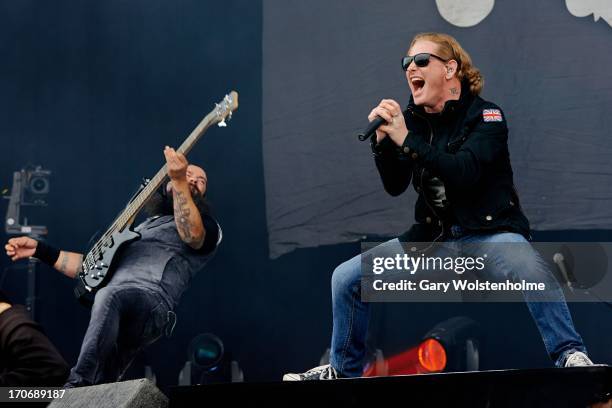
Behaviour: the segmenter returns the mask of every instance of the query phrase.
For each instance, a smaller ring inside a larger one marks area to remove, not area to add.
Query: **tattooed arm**
[[[6,254],[14,261],[30,257],[35,256],[38,244],[38,241],[26,236],[10,238],[5,247]],[[82,269],[82,264],[83,254],[65,251],[60,251],[58,258],[52,266],[59,271],[71,278],[74,278]],[[54,261],[50,260],[49,264]]]
[[[201,248],[205,237],[205,233],[202,220],[199,212],[192,198],[190,189],[187,183],[177,183],[173,182],[174,206],[174,215],[179,235],[184,242],[195,249]]]
[[[175,221],[179,235],[186,244],[195,249],[200,249],[204,243],[205,235],[205,231],[201,216],[192,198],[192,189],[187,179],[187,169],[188,163],[184,155],[178,153],[172,148],[167,147],[164,151],[166,158],[168,173],[171,180],[174,208],[174,215]]]
[[[53,266],[56,270],[71,278],[75,278],[78,273],[82,271],[82,266],[83,254],[61,250],[60,255],[56,262]]]

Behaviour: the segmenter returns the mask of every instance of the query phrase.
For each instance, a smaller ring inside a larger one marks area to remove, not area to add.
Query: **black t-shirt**
[[[219,236],[219,227],[216,221],[209,215],[207,214],[202,216],[202,220],[204,228],[206,232],[204,242],[202,246],[198,251],[204,254],[208,254],[212,252],[216,247],[218,242]]]

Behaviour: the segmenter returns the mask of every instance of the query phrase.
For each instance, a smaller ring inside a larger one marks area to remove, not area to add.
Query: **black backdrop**
[[[12,172],[29,163],[40,164],[53,171],[49,206],[32,214],[31,222],[48,225],[50,241],[61,248],[83,252],[92,233],[105,227],[132,193],[142,177],[152,175],[163,163],[163,145],[177,146],[220,97],[233,88],[240,92],[240,106],[227,129],[211,129],[189,157],[192,162],[202,164],[209,174],[209,196],[224,231],[224,241],[217,256],[197,278],[179,306],[179,321],[172,339],[162,339],[138,359],[130,374],[142,377],[142,363],[152,364],[162,387],[175,384],[189,341],[196,333],[211,332],[221,337],[250,381],[279,379],[284,370],[302,370],[315,365],[329,341],[331,325],[329,279],[335,265],[359,252],[357,243],[298,250],[273,261],[268,259],[261,139],[261,2],[238,0],[219,2],[181,1],[33,2],[0,1],[0,137],[1,143],[0,186],[10,188]],[[406,348],[437,322],[460,313],[475,317],[488,331],[483,368],[548,366],[542,343],[524,305],[435,305],[401,304],[375,307],[386,312],[373,336],[388,353]],[[72,282],[44,266],[39,273],[39,319],[70,365],[75,362],[89,315],[72,297]],[[598,333],[612,330],[611,314],[600,304],[571,305],[576,322],[597,361],[612,361],[609,342]],[[2,287],[22,303],[25,295],[25,272],[17,268],[6,269]],[[578,238],[601,239],[608,235],[583,232]],[[10,265],[7,257],[1,256],[2,269]],[[567,232],[565,240],[577,237]]]

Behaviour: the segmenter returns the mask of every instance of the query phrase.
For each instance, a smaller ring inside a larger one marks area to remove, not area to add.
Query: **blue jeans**
[[[486,252],[489,262],[496,267],[485,271],[492,279],[524,279],[528,281],[538,281],[554,282],[553,290],[546,290],[546,299],[537,291],[524,291],[523,295],[529,310],[538,328],[549,356],[557,367],[563,366],[568,353],[576,351],[586,352],[582,339],[576,331],[562,291],[557,284],[553,274],[539,254],[528,245],[528,241],[521,235],[515,233],[463,234],[458,228],[453,228],[454,234],[445,242],[460,248],[464,246],[479,254],[462,254],[469,256],[479,256]],[[393,239],[378,246],[339,265],[335,270],[332,277],[332,297],[333,327],[330,356],[330,364],[344,376],[352,377],[361,376],[366,349],[365,342],[369,316],[369,304],[361,301],[361,265],[362,255],[385,256],[392,256],[405,253],[398,239]],[[515,251],[504,251],[498,243],[525,243],[518,257]]]
[[[72,368],[65,387],[73,387],[112,382],[117,381],[128,367],[132,360],[141,349],[157,340],[162,335],[167,323],[170,310],[167,304],[159,294],[149,289],[131,286],[106,286],[97,292],[95,297],[88,328],[85,335],[76,365]]]

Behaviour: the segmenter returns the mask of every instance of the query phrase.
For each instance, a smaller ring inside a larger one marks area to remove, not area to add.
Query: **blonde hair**
[[[441,33],[430,32],[426,33],[421,33],[416,35],[410,45],[410,49],[418,40],[427,40],[436,43],[438,47],[438,56],[446,60],[455,59],[458,64],[457,78],[463,83],[464,80],[468,82],[470,88],[470,92],[474,95],[479,95],[484,85],[484,78],[478,69],[473,66],[471,58],[454,37]]]

